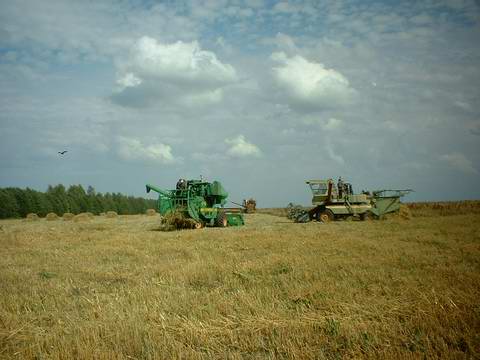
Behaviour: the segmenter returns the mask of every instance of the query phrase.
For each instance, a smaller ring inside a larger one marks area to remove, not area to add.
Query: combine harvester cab
[[[332,179],[326,180],[310,180],[306,181],[310,188],[313,194],[312,201],[313,208],[308,210],[291,207],[291,218],[296,222],[307,222],[313,220],[317,220],[323,222],[327,222],[339,219],[347,219],[353,217],[357,217],[361,220],[365,220],[370,217],[379,218],[388,213],[398,212],[400,208],[400,198],[413,190],[382,190],[376,191],[371,195],[367,191],[360,194],[354,194],[351,184],[342,182],[341,185],[336,186]]]
[[[219,181],[215,181],[211,183],[200,180],[185,180],[181,179],[177,184],[176,190],[163,190],[153,185],[147,184],[146,187],[147,194],[152,190],[159,194],[158,201],[158,211],[163,216],[173,212],[179,213],[186,218],[193,219],[198,229],[204,226],[215,226],[220,227],[244,225],[244,219],[242,214],[233,212],[224,208],[228,194]]]

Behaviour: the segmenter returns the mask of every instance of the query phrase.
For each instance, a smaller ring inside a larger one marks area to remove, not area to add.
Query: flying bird
[[[63,155],[68,152],[66,151],[68,150],[63,150],[65,151],[58,152],[58,154]]]

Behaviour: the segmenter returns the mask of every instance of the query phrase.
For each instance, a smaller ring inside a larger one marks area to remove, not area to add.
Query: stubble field
[[[98,217],[85,222],[0,220],[0,358],[43,359],[206,359],[217,358],[246,359],[283,358],[287,359],[374,358],[479,358],[480,351],[480,214],[466,212],[460,215],[435,216],[433,209],[431,214],[416,216],[409,220],[395,218],[383,221],[293,224],[285,218],[262,213],[247,215],[245,227],[223,229],[213,228],[167,232],[158,232],[159,216],[127,216],[110,219]]]

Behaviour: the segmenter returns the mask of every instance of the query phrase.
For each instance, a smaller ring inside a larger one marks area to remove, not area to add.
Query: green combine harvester
[[[158,203],[158,211],[163,216],[172,213],[177,213],[182,215],[186,218],[195,221],[195,228],[201,228],[205,226],[215,226],[220,227],[245,225],[243,216],[240,212],[224,208],[228,194],[219,181],[208,182],[201,180],[188,180],[180,179],[177,183],[175,190],[164,190],[152,185],[147,184],[146,187],[147,194],[152,190],[159,194]]]
[[[344,182],[339,179],[337,186],[331,178],[326,180],[310,180],[306,181],[310,188],[313,194],[312,201],[313,208],[307,209],[291,204],[288,207],[288,217],[297,222],[307,222],[313,220],[327,222],[339,219],[347,219],[351,217],[357,217],[361,220],[365,220],[369,218],[381,219],[385,214],[399,212],[401,203],[399,199],[414,190],[409,189],[403,190],[378,190],[371,193],[365,191],[360,194],[354,194],[350,183]]]

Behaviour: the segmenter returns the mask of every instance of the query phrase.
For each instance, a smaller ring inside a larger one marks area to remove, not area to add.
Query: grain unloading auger
[[[243,215],[237,212],[232,212],[224,208],[228,194],[219,181],[208,182],[201,180],[187,180],[179,179],[175,190],[164,190],[152,185],[147,184],[146,189],[147,193],[153,190],[159,194],[158,203],[158,210],[161,215],[166,215],[170,213],[178,213],[187,218],[194,220],[196,229],[205,226],[215,226],[220,227],[244,225],[244,220]]]

